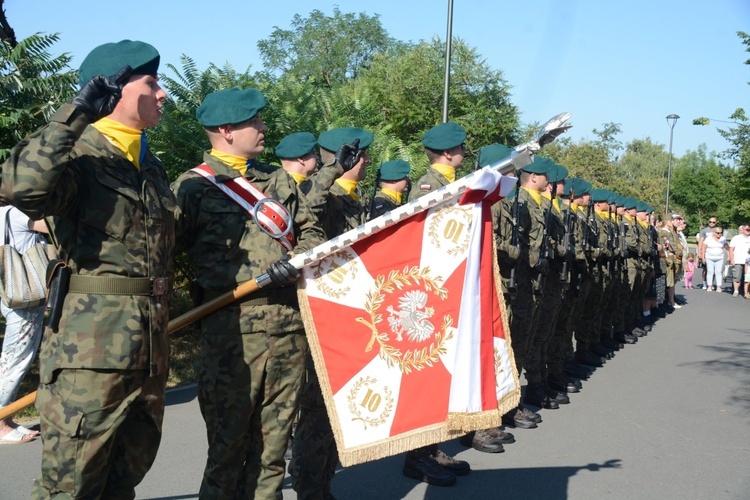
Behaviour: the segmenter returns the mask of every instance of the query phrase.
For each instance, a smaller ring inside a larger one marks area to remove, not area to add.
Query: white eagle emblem
[[[412,341],[421,342],[427,339],[433,334],[435,327],[427,318],[433,317],[434,309],[431,307],[425,307],[428,297],[427,293],[418,289],[417,291],[408,291],[399,300],[399,311],[395,310],[391,305],[386,308],[389,313],[388,321],[390,325],[391,331],[397,335],[396,340],[401,342],[403,333],[406,333],[409,340]]]

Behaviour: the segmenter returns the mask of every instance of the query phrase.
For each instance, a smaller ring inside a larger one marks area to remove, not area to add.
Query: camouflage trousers
[[[292,458],[289,467],[293,487],[299,499],[310,499],[321,500],[330,496],[331,484],[338,462],[338,453],[332,429],[326,410],[318,378],[314,368],[312,357],[307,356],[307,379],[300,400],[300,413],[293,441]]]
[[[198,378],[198,394],[200,407],[206,426],[208,442],[208,456],[199,495],[201,499],[232,499],[236,498],[281,499],[285,465],[284,457],[296,411],[304,374],[307,340],[302,330],[272,336],[262,333],[240,334],[204,334],[202,340],[202,365]]]
[[[571,342],[570,355],[575,351],[581,351],[589,349],[592,343],[591,340],[592,335],[593,319],[596,313],[604,289],[602,267],[597,263],[589,263],[587,276],[583,281],[582,292],[576,312],[571,314],[570,320],[572,329],[574,333],[575,345],[574,349]]]
[[[618,296],[617,300],[618,308],[614,310],[612,321],[615,331],[620,332],[625,330],[627,325],[626,314],[629,301],[631,297],[636,278],[636,272],[635,267],[629,264],[624,264],[620,272],[620,277],[618,289],[614,291]]]
[[[576,292],[571,288],[564,293],[555,326],[555,331],[548,345],[547,368],[549,374],[561,374],[565,362],[573,358],[573,337],[576,326],[581,317],[581,311],[586,299],[589,287],[588,277],[584,275],[578,284],[580,290]]]
[[[147,370],[119,371],[115,370],[59,369],[52,374],[50,383],[40,385],[36,402],[40,415],[43,444],[41,476],[35,481],[31,498],[88,498],[131,499],[135,497],[135,487],[141,482],[153,463],[160,443],[164,408],[166,374],[150,377]]]
[[[517,285],[517,293],[514,298],[507,294],[503,294],[509,316],[509,324],[511,336],[511,345],[513,350],[517,373],[521,374],[532,346],[535,318],[538,312],[538,304],[541,297],[533,293],[530,267],[519,264],[516,271]]]
[[[537,384],[546,378],[546,365],[549,343],[554,333],[556,323],[562,300],[562,286],[560,282],[558,271],[552,270],[547,275],[541,302],[539,308],[538,319],[532,327],[534,331],[532,345],[526,360],[525,373],[526,380],[530,384]]]

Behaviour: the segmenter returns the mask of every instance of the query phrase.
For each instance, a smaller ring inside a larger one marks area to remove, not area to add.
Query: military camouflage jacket
[[[623,236],[625,243],[621,242],[621,247],[624,247],[627,251],[628,265],[636,266],[639,254],[640,244],[640,235],[637,221],[634,219],[629,219],[624,216],[621,219],[621,223],[620,227],[623,228],[624,232]]]
[[[217,187],[195,172],[187,171],[176,180],[172,187],[177,199],[176,222],[177,252],[185,251],[195,268],[197,283],[205,292],[203,300],[208,300],[266,272],[270,264],[282,258],[287,252],[281,244],[258,227],[249,214]],[[303,329],[294,286],[279,288],[270,286],[222,309],[202,320],[203,333],[243,333],[264,332],[273,334]],[[294,253],[301,253],[326,241],[306,200],[291,177],[283,169],[255,161],[246,171],[245,178],[268,196],[281,202],[293,216],[296,241]],[[238,177],[240,172],[205,152],[204,161],[216,173],[216,181],[221,182]]]
[[[340,168],[334,159],[325,164],[316,172],[300,183],[299,188],[305,196],[310,207],[317,219],[322,223],[324,219],[329,192],[335,181],[341,175]]]
[[[361,199],[356,200],[351,196],[338,184],[334,183],[329,192],[323,217],[323,228],[329,239],[342,234],[365,223],[365,208]]]
[[[577,214],[577,231],[580,231],[580,239],[577,239],[576,251],[577,251],[576,260],[580,259],[578,254],[579,248],[578,242],[580,241],[580,250],[589,264],[597,261],[601,254],[601,250],[598,245],[598,227],[596,223],[595,214],[592,209],[590,215],[588,212],[588,207],[578,207]]]
[[[552,204],[552,200],[542,196],[542,203],[545,213],[545,224],[546,222],[546,211],[552,210],[550,218],[549,216],[550,227],[547,231],[550,248],[549,259],[552,271],[558,272],[561,270],[563,260],[566,254],[563,243],[565,234],[565,228],[562,211],[558,211]]]
[[[530,221],[528,237],[529,245],[529,263],[532,268],[537,265],[541,255],[542,244],[549,244],[544,241],[545,227],[545,213],[543,207],[534,200],[526,189],[521,188],[519,191],[519,203],[523,203],[526,207]],[[547,252],[548,258],[552,256],[552,251],[548,247]]]
[[[368,215],[368,220],[371,220],[380,216],[400,206],[394,199],[382,191],[379,191],[374,197],[371,204],[372,208],[370,213]]]
[[[61,107],[46,125],[19,143],[2,168],[2,197],[34,219],[46,217],[61,257],[69,266],[73,275],[132,277],[166,277],[172,275],[172,252],[174,244],[174,200],[162,163],[147,150],[139,170],[70,104]],[[48,381],[54,368],[149,369],[152,374],[166,370],[167,362],[166,328],[169,314],[168,295],[146,296],[70,293],[65,298],[58,334],[46,331],[42,353],[42,382]]]
[[[600,250],[600,254],[599,256],[600,260],[610,260],[614,254],[614,237],[609,235],[613,230],[612,226],[607,218],[605,218],[595,211],[594,214],[594,218],[597,229],[597,233],[598,239],[597,246]]]
[[[440,188],[449,184],[449,180],[434,168],[430,168],[417,182],[415,182],[409,194],[409,201],[412,201],[420,197],[428,194]]]
[[[517,224],[518,240],[517,249],[512,245],[513,229],[513,213],[516,194],[511,197],[507,197],[495,204],[491,208],[498,257],[502,270],[506,267],[501,264],[512,264],[518,261],[528,266],[529,254],[529,234],[531,226],[531,221],[527,204],[519,199],[518,204]]]

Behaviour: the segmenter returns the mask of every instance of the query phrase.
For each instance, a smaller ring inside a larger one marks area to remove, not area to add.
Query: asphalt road
[[[588,380],[580,393],[570,395],[571,403],[556,410],[540,410],[544,421],[536,430],[511,429],[517,439],[502,454],[490,455],[462,447],[456,440],[440,445],[444,450],[470,462],[473,471],[449,488],[433,487],[402,476],[403,455],[339,470],[333,484],[333,494],[340,499],[453,499],[457,498],[564,499],[750,499],[750,300],[697,290],[682,290],[678,284],[678,291],[688,304],[658,322],[650,335],[620,351]],[[155,465],[137,490],[138,499],[196,499],[206,452],[205,435],[193,388],[170,391],[162,444]],[[41,446],[39,441],[28,444],[0,446],[0,500],[28,499],[32,479],[38,474]],[[283,498],[296,498],[286,479]]]

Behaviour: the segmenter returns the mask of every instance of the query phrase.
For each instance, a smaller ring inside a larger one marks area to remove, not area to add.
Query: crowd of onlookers
[[[750,300],[750,225],[744,224],[739,226],[736,234],[728,240],[724,230],[719,224],[717,217],[710,217],[707,227],[703,228],[696,236],[697,246],[697,255],[689,252],[684,269],[684,288],[701,288],[709,292],[721,292],[723,288],[724,279],[732,279],[732,297],[738,297],[743,296]],[[702,285],[694,287],[695,273],[702,273]]]

